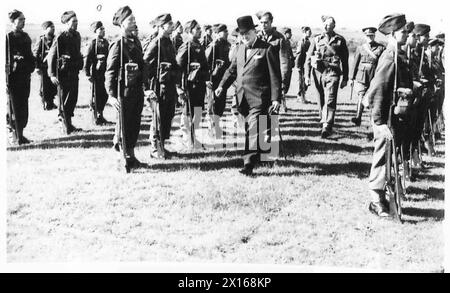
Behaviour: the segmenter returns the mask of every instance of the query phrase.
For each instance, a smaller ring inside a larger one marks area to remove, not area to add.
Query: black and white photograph
[[[446,1],[385,1],[329,0],[315,1],[271,0],[228,1],[46,0],[37,1],[7,0],[3,5],[2,13],[5,35],[5,100],[0,108],[6,119],[2,150],[2,199],[1,206],[3,271],[132,272],[423,272],[442,273],[448,271],[448,225],[445,219],[446,132],[445,121],[448,106],[445,99],[445,34],[450,23]]]

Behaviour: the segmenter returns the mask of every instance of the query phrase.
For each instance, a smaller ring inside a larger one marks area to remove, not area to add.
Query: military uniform
[[[314,37],[309,48],[306,64],[306,75],[310,76],[312,70],[315,86],[319,94],[319,113],[320,121],[323,125],[323,131],[331,132],[334,122],[336,107],[339,82],[342,75],[342,81],[348,81],[348,57],[349,55],[346,40],[339,34],[333,32],[330,36],[324,33]]]
[[[369,43],[365,43],[357,48],[354,57],[354,61],[353,68],[350,74],[350,79],[354,81],[355,90],[358,96],[357,109],[356,117],[352,120],[355,124],[360,125],[361,121],[362,114],[364,109],[363,102],[363,98],[366,92],[375,73],[375,70],[377,66],[378,60],[384,50],[384,46],[380,44],[375,41]],[[376,29],[372,31],[368,28],[369,32],[374,34]]]
[[[154,90],[158,97],[157,103],[152,103],[152,107],[159,107],[160,123],[161,134],[159,132],[157,119],[153,118],[150,130],[150,136],[152,140],[152,146],[156,149],[157,140],[166,140],[170,138],[170,133],[172,121],[175,114],[175,108],[177,100],[176,84],[179,83],[180,78],[178,65],[176,61],[176,57],[175,50],[170,39],[162,36],[158,36],[152,41],[147,49],[144,53],[144,61],[148,69],[148,80],[145,81],[146,88]],[[160,70],[158,75],[158,65]],[[159,88],[160,92],[155,91]],[[157,64],[159,59],[160,65]],[[159,76],[159,82],[157,79]]]
[[[12,31],[7,34],[6,42],[7,48],[9,47],[9,57],[8,54],[8,50],[6,50],[6,63],[10,61],[8,70],[9,72],[9,82],[8,86],[9,94],[14,105],[9,104],[9,100],[8,98],[7,117],[8,124],[9,126],[12,118],[12,110],[15,111],[15,121],[18,127],[18,131],[17,135],[19,140],[19,144],[24,143],[29,141],[23,136],[23,130],[27,125],[29,114],[28,102],[30,91],[30,76],[35,67],[35,59],[32,53],[31,44],[31,40],[28,34],[22,31]],[[10,133],[16,129],[9,129]]]
[[[33,54],[36,59],[36,68],[39,69],[39,75],[41,80],[40,85],[40,94],[44,108],[44,110],[50,110],[55,108],[54,101],[55,96],[57,93],[57,87],[52,83],[48,74],[48,64],[46,58],[51,47],[54,41],[54,36],[41,35],[38,41],[35,45],[33,49]]]
[[[198,40],[192,39],[183,44],[179,49],[176,57],[177,63],[183,75],[183,79],[182,81],[184,89],[187,93],[190,105],[190,109],[188,109],[188,102],[186,102],[183,108],[181,126],[183,132],[186,140],[190,132],[188,125],[189,125],[189,119],[187,115],[189,114],[193,120],[194,125],[194,129],[197,129],[201,121],[201,113],[194,113],[195,108],[203,110],[204,108],[204,100],[206,92],[206,82],[208,79],[208,65],[202,44]]]
[[[74,116],[74,110],[76,106],[78,98],[79,76],[78,77],[79,71],[83,69],[83,58],[80,51],[81,41],[80,34],[76,31],[68,30],[63,32],[57,37],[50,50],[47,58],[48,62],[48,75],[51,77],[57,77],[59,82],[60,92],[61,98],[63,102],[63,108],[60,104],[60,114],[64,109],[64,114],[68,123],[68,126],[73,130],[74,128],[70,119]]]
[[[92,86],[94,86],[97,104],[98,117],[95,117],[96,119],[103,118],[103,112],[108,99],[108,95],[106,91],[105,84],[106,61],[108,56],[109,50],[109,43],[106,39],[102,38],[96,38],[91,41],[88,48],[86,60],[85,71],[87,77],[93,77]],[[94,100],[92,100],[91,107],[94,107]]]
[[[183,39],[181,34],[175,34],[171,39],[173,45],[175,50],[175,53],[177,53],[179,48],[183,43]]]
[[[143,109],[144,97],[143,87],[144,75],[144,65],[142,48],[139,39],[135,37],[120,37],[111,44],[107,60],[107,67],[105,75],[105,85],[109,96],[117,98],[119,94],[117,90],[119,75],[121,80],[120,88],[122,92],[120,94],[123,98],[123,105],[125,136],[125,141],[127,148],[126,152],[127,156],[134,157],[133,149],[135,148],[139,135],[141,123],[141,114]],[[125,68],[127,63],[132,63],[137,64],[138,69],[136,75],[127,87],[125,84]],[[117,120],[113,142],[115,146],[119,144],[120,130],[119,118]],[[121,53],[123,58],[122,71],[120,71],[121,67]]]
[[[200,42],[204,50],[206,50],[209,45],[213,40],[211,35],[205,34],[202,38]]]
[[[295,66],[297,69],[299,73],[299,86],[298,95],[302,100],[302,102],[306,102],[304,97],[308,87],[309,86],[304,83],[305,67],[306,57],[311,43],[309,39],[310,38],[304,37],[298,42],[298,45],[296,51]]]

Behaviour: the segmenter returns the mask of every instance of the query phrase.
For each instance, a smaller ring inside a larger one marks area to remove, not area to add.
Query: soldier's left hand
[[[270,112],[275,113],[273,114],[278,114],[280,106],[280,102],[278,101],[272,101],[272,104],[270,108]]]
[[[210,81],[206,81],[206,86],[210,89],[214,88],[213,87],[213,83]]]
[[[157,100],[157,96],[155,92],[152,90],[146,90],[144,93],[145,97],[150,100]]]
[[[342,89],[347,86],[347,80],[342,80],[340,87]]]

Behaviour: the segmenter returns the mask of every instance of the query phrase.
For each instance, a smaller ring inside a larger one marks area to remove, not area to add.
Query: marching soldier
[[[53,43],[55,35],[54,36],[55,28],[53,22],[47,21],[42,24],[42,27],[46,34],[41,35],[38,41],[33,49],[33,54],[36,59],[36,68],[41,80],[40,85],[40,93],[44,110],[49,110],[58,109],[54,102],[55,95],[57,94],[57,90],[56,86],[52,83],[48,74],[47,57],[49,51]]]
[[[311,44],[310,39],[312,33],[310,28],[307,26],[302,26],[301,29],[303,34],[302,38],[299,42],[296,50],[296,54],[295,65],[299,73],[299,89],[297,97],[301,104],[305,104],[309,102],[305,99],[305,94],[307,90],[308,86],[305,82],[305,65],[307,53]]]
[[[50,50],[47,58],[48,62],[48,73],[53,84],[60,87],[60,92],[59,119],[62,123],[63,129],[66,128],[67,134],[77,131],[82,130],[72,125],[72,119],[77,102],[78,96],[79,76],[78,78],[79,71],[83,69],[83,58],[80,51],[81,43],[81,35],[77,32],[78,22],[77,17],[74,11],[65,11],[61,18],[61,22],[66,25],[66,29],[57,37]]]
[[[181,128],[183,132],[183,140],[185,144],[189,149],[193,147],[199,147],[200,145],[195,135],[195,130],[199,127],[204,107],[204,100],[206,92],[206,82],[208,78],[208,64],[206,59],[205,52],[200,42],[201,34],[201,28],[195,19],[187,22],[184,26],[185,31],[188,35],[187,39],[179,49],[176,57],[177,63],[183,75],[181,83],[177,85],[177,92],[181,101],[184,105],[181,120]]]
[[[23,135],[23,130],[27,125],[29,113],[28,110],[28,100],[30,92],[30,76],[35,68],[35,59],[32,53],[31,44],[31,40],[28,34],[23,31],[25,24],[25,18],[23,12],[16,10],[9,12],[9,18],[12,24],[12,31],[6,34],[6,72],[8,96],[7,114],[8,136],[10,144],[26,144],[31,142]]]
[[[206,49],[213,40],[212,34],[213,36],[213,30],[211,25],[204,25],[203,28],[203,32],[204,34],[202,39],[200,42],[204,50],[206,50]]]
[[[108,97],[105,87],[105,80],[106,62],[109,50],[109,44],[105,38],[105,30],[101,21],[97,21],[92,23],[90,27],[92,31],[96,34],[96,38],[91,41],[87,53],[85,71],[86,75],[91,83],[93,96],[92,98],[91,107],[94,113],[94,123],[97,125],[103,125],[109,122],[104,118],[103,113]]]
[[[162,14],[155,19],[155,23],[159,29],[158,35],[150,44],[144,53],[144,62],[148,69],[148,80],[145,81],[145,86],[147,90],[151,90],[153,98],[151,105],[153,109],[153,116],[150,130],[151,144],[151,156],[154,158],[165,158],[168,153],[164,148],[164,141],[170,138],[170,133],[172,121],[175,114],[175,108],[177,97],[176,84],[180,78],[178,65],[176,61],[175,49],[170,39],[170,36],[174,29],[174,25],[170,14]]]
[[[176,54],[179,48],[183,43],[183,39],[182,35],[183,31],[183,28],[180,22],[181,21],[177,21],[174,26],[174,30],[173,35],[171,39],[174,47],[175,48],[175,52]]]
[[[295,58],[293,53],[292,44],[291,37],[292,39],[292,32],[290,28],[284,27],[286,28],[282,28],[281,31],[285,38],[288,45],[286,49],[287,49],[288,55],[289,65],[290,69],[288,71],[288,75],[287,79],[289,80],[289,85],[290,83],[290,82],[292,74],[292,69],[294,68],[295,64]]]
[[[277,57],[272,46],[258,38],[253,21],[251,16],[244,16],[237,19],[239,31],[242,36],[243,44],[239,45],[231,63],[215,93],[220,96],[222,91],[225,91],[236,79],[237,83],[238,109],[241,114],[246,117],[245,130],[245,152],[243,157],[244,167],[239,172],[250,177],[253,173],[253,168],[261,159],[261,155],[265,152],[261,148],[262,136],[268,133],[268,125],[263,125],[261,117],[269,114],[271,108],[274,112],[278,112],[281,98],[281,77],[280,68]]]
[[[375,41],[375,33],[377,29],[373,27],[369,27],[361,29],[366,36],[365,43],[358,47],[355,54],[354,59],[353,69],[350,74],[351,85],[356,85],[356,91],[358,96],[356,116],[351,119],[354,124],[358,126],[361,124],[361,119],[364,109],[363,98],[367,90],[374,75],[378,60],[384,50],[384,46]]]
[[[445,73],[444,64],[442,61],[440,54],[440,48],[443,44],[443,41],[440,39],[434,39],[429,42],[429,56],[431,61],[430,63],[434,73],[436,82],[435,83],[435,108],[434,106],[435,121],[433,121],[435,125],[435,134],[437,139],[441,139],[441,127],[440,127],[443,123],[443,104],[445,96]]]
[[[331,135],[334,122],[339,84],[340,78],[343,77],[339,88],[343,88],[347,85],[348,77],[348,57],[349,55],[346,40],[334,31],[335,25],[335,21],[333,17],[329,16],[322,16],[322,20],[324,27],[324,32],[313,39],[307,55],[305,83],[309,85],[310,81],[309,77],[312,71],[315,85],[319,95],[319,102],[320,110],[319,115],[322,126],[321,137],[326,138]]]
[[[261,11],[256,13],[261,25],[261,30],[258,35],[262,40],[269,43],[273,48],[275,53],[278,58],[280,66],[282,82],[282,89],[283,95],[282,99],[283,110],[286,110],[286,107],[284,95],[288,92],[290,84],[290,80],[292,71],[290,60],[289,51],[290,46],[283,35],[279,32],[272,26],[273,20],[273,16],[271,12],[265,11]]]
[[[120,123],[121,118],[117,120],[113,142],[115,151],[119,151],[124,139],[126,148],[124,151],[127,164],[130,168],[137,168],[142,164],[136,159],[134,151],[139,135],[141,122],[141,114],[143,109],[144,99],[143,83],[144,77],[144,66],[142,49],[140,41],[133,34],[136,25],[136,21],[131,9],[127,5],[119,9],[115,14],[113,18],[113,25],[119,26],[121,30],[121,36],[111,44],[107,60],[107,67],[105,77],[105,83],[111,105],[115,107],[118,111],[118,116],[123,113],[123,127]],[[121,137],[121,127],[124,128],[124,137]],[[120,86],[121,92],[118,92],[118,81],[120,78]],[[119,99],[119,94],[123,98],[121,106]]]
[[[215,133],[215,137],[218,138],[222,135],[222,130],[220,126],[220,118],[224,113],[226,101],[226,91],[223,91],[220,96],[215,96],[214,92],[217,88],[226,70],[230,64],[229,55],[231,45],[228,41],[228,30],[226,24],[220,24],[215,27],[215,33],[217,37],[208,47],[206,51],[206,57],[210,71],[210,78],[207,85],[210,90],[210,95],[211,99],[208,102],[208,110],[211,120],[211,131]]]
[[[389,40],[386,48],[379,59],[377,68],[374,77],[366,94],[370,105],[372,106],[371,116],[374,135],[374,142],[375,146],[369,180],[369,189],[372,200],[369,206],[369,210],[378,216],[383,217],[389,216],[388,210],[389,210],[385,194],[386,176],[386,149],[388,144],[398,133],[396,126],[398,123],[398,116],[391,117],[394,130],[394,135],[388,126],[388,122],[393,95],[393,91],[402,92],[411,92],[413,87],[412,80],[412,76],[407,63],[406,57],[400,49],[401,45],[405,44],[408,32],[406,26],[405,14],[393,14],[385,17],[382,21],[379,27],[379,31],[388,36]],[[398,88],[393,88],[395,83]]]

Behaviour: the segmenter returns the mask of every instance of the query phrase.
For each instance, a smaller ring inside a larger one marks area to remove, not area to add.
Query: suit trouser
[[[51,81],[49,75],[48,77],[47,69],[42,69],[40,75],[39,73],[40,79],[40,95],[42,99],[42,102],[48,103],[52,103],[54,102],[54,98],[57,93],[57,88]]]
[[[108,99],[108,95],[105,86],[105,81],[104,74],[99,74],[98,73],[99,77],[96,77],[94,81],[95,85],[95,92],[97,105],[97,112],[102,113],[106,105]],[[92,101],[91,105],[93,108],[94,104],[94,97],[92,97]],[[91,84],[91,88],[93,86],[92,82]]]
[[[76,106],[78,98],[78,90],[79,84],[78,73],[69,78],[60,78],[59,83],[60,81],[60,93],[62,101],[63,101],[65,118],[66,117],[69,119],[74,116],[74,110]],[[61,114],[62,108],[60,107],[59,111]]]
[[[333,72],[327,69],[322,73],[314,69],[313,72],[313,76],[316,88],[319,94],[320,120],[324,127],[331,128],[334,124],[335,115],[337,100],[337,96],[339,84],[340,76]]]
[[[262,148],[262,143],[265,137],[270,136],[270,119],[268,113],[268,105],[261,105],[257,107],[250,107],[244,97],[239,108],[240,113],[245,117],[245,148],[243,157],[244,165],[248,165],[253,166],[261,160],[261,154],[266,153],[270,153],[270,146],[267,150]],[[261,119],[265,114],[268,119]]]
[[[123,98],[123,109],[125,132],[125,140],[127,151],[135,148],[138,138],[140,132],[141,120],[141,115],[143,108],[144,100],[143,93]],[[115,128],[115,135],[113,139],[114,144],[119,143],[119,137],[121,137],[120,112],[117,111],[117,122]]]
[[[355,88],[358,98],[357,105],[356,118],[361,119],[362,115],[364,110],[363,101],[364,96],[368,89],[368,85],[366,85],[363,83],[356,81],[355,84]]]
[[[9,83],[9,89],[11,98],[14,104],[15,116],[16,122],[20,132],[25,128],[28,122],[29,112],[28,102],[29,98],[30,90],[30,75],[21,75],[19,76],[11,76]],[[11,118],[11,114],[12,106],[8,102],[7,118],[8,123]],[[21,135],[21,133],[18,134]]]
[[[152,102],[151,106],[154,114],[157,106],[158,107],[159,113],[159,119],[156,119],[155,115],[152,116],[152,122],[150,128],[150,136],[155,143],[158,139],[166,140],[170,138],[170,133],[173,119],[175,115],[176,99],[177,99],[175,87],[173,90],[168,92],[162,91],[161,96],[158,102]],[[160,127],[157,126],[161,123]]]
[[[374,140],[373,138],[374,145],[374,149],[371,167],[369,178],[369,189],[374,190],[384,190],[385,185],[386,181],[386,148],[390,142],[390,141],[381,136],[376,132],[374,132]]]

